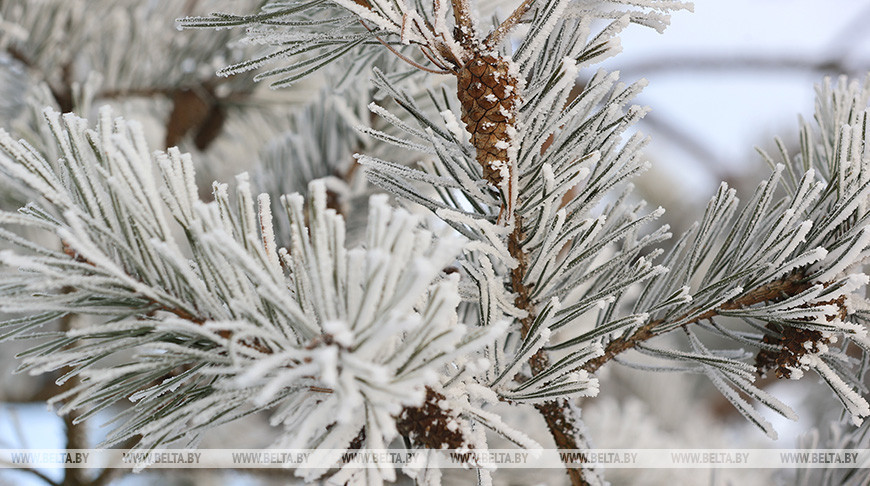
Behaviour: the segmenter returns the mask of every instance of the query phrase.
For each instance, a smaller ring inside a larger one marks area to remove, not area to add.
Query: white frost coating
[[[837,227],[853,214],[853,213],[859,206],[864,201],[870,196],[870,186],[861,188],[863,189],[855,193],[849,203],[841,207],[836,207],[836,217],[827,223],[827,224],[821,231],[815,240],[810,244],[817,246],[822,245],[822,240],[835,231]]]
[[[556,184],[552,166],[550,163],[544,163],[542,166],[542,172],[544,187],[545,192],[549,194],[553,192]]]
[[[537,281],[547,265],[547,263],[555,260],[558,253],[561,249],[561,245],[557,248],[557,239],[560,234],[567,218],[567,210],[564,208],[557,210],[554,221],[548,221],[549,227],[540,228],[544,236],[540,251],[538,255],[528,269],[525,281]]]
[[[346,322],[338,320],[334,320],[332,321],[326,321],[322,324],[322,328],[325,333],[331,336],[335,342],[344,347],[351,347],[354,343],[354,332],[348,327]]]
[[[419,15],[416,15],[416,12],[412,10],[407,10],[406,5],[402,2],[397,2],[397,4],[403,12],[401,30],[400,42],[404,45],[410,45],[412,38],[412,28],[414,24],[414,20],[419,20]],[[420,36],[416,36],[417,40],[421,40]]]
[[[545,10],[542,14],[545,15],[545,22],[532,38],[527,37],[524,41],[525,47],[521,57],[515,60],[518,65],[526,65],[531,55],[542,51],[547,39],[556,25],[561,19],[565,10],[571,2],[568,0],[558,0],[554,8]],[[525,78],[517,76],[518,80]]]
[[[470,135],[465,128],[465,124],[458,119],[455,113],[450,110],[443,110],[440,114],[445,123],[446,127],[456,139],[463,143],[469,143]]]
[[[599,300],[595,303],[595,307],[599,309],[605,309],[611,304],[616,301],[615,300],[615,296],[609,296]]]
[[[264,193],[258,196],[259,215],[263,244],[268,259],[274,268],[280,267],[280,263],[277,252],[277,247],[273,228],[271,208],[269,195]]]
[[[833,260],[836,262],[824,271],[825,272],[815,278],[817,281],[826,282],[839,278],[840,274],[859,262],[859,258],[870,243],[870,227],[864,227],[856,239],[850,244],[842,246],[829,254],[826,260]]]
[[[552,198],[545,198],[542,203],[540,211],[540,218],[538,219],[538,223],[535,229],[533,238],[527,243],[527,247],[534,247],[540,244],[548,234],[547,229],[549,228],[551,220],[553,216],[553,205],[559,202],[554,202]]]
[[[494,224],[482,219],[475,219],[469,216],[444,208],[436,210],[436,215],[445,220],[463,224],[478,230],[484,237],[482,241],[476,242],[486,246],[480,248],[485,248],[486,252],[495,256],[501,260],[510,268],[516,267],[516,261],[511,255],[504,240],[504,236],[508,234],[508,228]]]
[[[775,260],[770,263],[773,268],[780,267],[771,275],[778,277],[786,274],[794,269],[820,261],[826,257],[828,252],[823,248],[819,247],[804,253],[783,265],[782,264],[786,257],[792,254],[799,244],[804,242],[806,236],[812,228],[813,223],[810,219],[802,222],[783,248],[779,250],[779,254]]]
[[[770,422],[766,419],[733,389],[725,381],[722,376],[722,372],[710,366],[704,365],[705,373],[714,385],[738,410],[743,416],[758,426],[773,440],[778,439],[778,434]]]
[[[521,367],[526,364],[531,357],[534,354],[548,343],[552,332],[548,328],[544,328],[539,331],[537,336],[528,337],[534,344],[512,359],[513,364],[505,370],[500,373],[501,379],[494,381],[491,385],[496,386],[505,379],[510,379],[519,372]]]
[[[539,449],[543,447],[537,442],[524,433],[506,424],[497,414],[485,411],[466,402],[463,406],[464,411],[487,426],[515,444],[525,449]]]
[[[541,119],[545,114],[553,111],[553,107],[563,105],[568,96],[571,88],[575,85],[578,70],[575,60],[568,58],[564,58],[561,64],[561,76],[539,101],[534,104],[535,108],[528,116],[529,119]]]
[[[465,390],[470,400],[477,401],[477,400],[494,404],[499,402],[499,397],[490,387],[481,385],[477,383],[470,382],[465,385]]]
[[[870,281],[870,277],[866,274],[860,273],[850,274],[847,278],[848,281],[841,291],[843,294],[850,293],[858,289],[867,285]]]
[[[870,415],[870,405],[860,394],[855,391],[817,355],[805,355],[802,363],[816,371],[828,384],[839,397],[849,413],[852,415],[851,420],[855,426],[860,426],[864,418]]]
[[[576,78],[579,73],[579,67],[575,59],[569,57],[565,57],[562,61],[562,67],[565,76],[571,78],[572,80]]]

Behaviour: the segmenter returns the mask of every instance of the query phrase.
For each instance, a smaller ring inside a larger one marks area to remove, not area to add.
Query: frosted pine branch
[[[296,471],[307,480],[375,484],[399,479],[391,465],[361,471],[338,464],[342,451],[390,448],[487,450],[494,435],[524,449],[539,447],[537,439],[516,429],[511,413],[539,413],[558,449],[592,447],[579,409],[609,385],[600,370],[612,362],[650,371],[701,373],[732,407],[771,438],[777,432],[750,400],[794,421],[796,413],[756,381],[759,376],[798,380],[811,371],[819,376],[856,426],[870,413],[863,381],[869,351],[865,266],[870,256],[870,181],[866,132],[870,83],[840,81],[819,86],[815,123],[801,121],[799,153],[762,153],[772,172],[744,202],[723,183],[697,223],[671,241],[671,229],[659,222],[664,211],[638,199],[631,181],[649,166],[642,154],[648,139],[632,128],[649,110],[631,103],[647,82],[625,85],[616,73],[596,72],[578,89],[579,73],[619,51],[618,33],[635,23],[662,30],[671,12],[692,7],[678,1],[618,1],[534,0],[510,5],[503,20],[478,18],[478,7],[463,0],[400,4],[379,0],[262,2],[258,11],[185,17],[182,26],[218,29],[245,27],[246,58],[234,58],[218,72],[231,78],[252,70],[283,88],[319,72],[333,89],[287,123],[290,130],[264,148],[253,180],[241,173],[233,185],[214,182],[211,197],[201,198],[192,157],[176,149],[152,153],[139,126],[102,111],[94,129],[83,119],[46,110],[31,144],[0,134],[0,173],[33,198],[17,212],[0,213],[0,235],[13,249],[0,251],[0,310],[14,314],[0,326],[0,337],[43,339],[22,355],[22,368],[33,373],[60,372],[67,389],[52,401],[81,421],[124,404],[107,445],[141,436],[140,448],[177,440],[195,443],[205,430],[257,413],[268,414],[279,447],[308,448],[329,467]],[[353,219],[367,188],[355,172],[407,207],[399,210],[385,193],[370,197],[365,224]],[[439,484],[442,474],[426,463],[402,471],[418,483]],[[44,325],[70,316],[88,316],[82,327],[41,334]],[[601,484],[599,470],[569,469],[572,484]],[[490,471],[478,472],[480,484],[493,482]],[[29,52],[30,65],[42,63],[38,52]],[[33,48],[16,37],[9,45]]]
[[[82,419],[124,399],[132,401],[132,416],[105,439],[110,445],[141,434],[141,448],[198,436],[204,430],[262,409],[274,410],[273,423],[286,425],[288,433],[278,441],[286,447],[346,448],[364,428],[366,448],[384,447],[401,430],[414,431],[413,425],[402,425],[401,416],[434,392],[462,396],[458,390],[476,374],[454,378],[446,365],[473,358],[474,352],[504,331],[503,323],[475,330],[457,322],[457,278],[443,276],[441,270],[452,262],[459,247],[455,239],[434,239],[432,233],[418,228],[419,218],[390,208],[382,196],[372,201],[364,248],[345,249],[343,219],[326,206],[324,185],[314,182],[308,204],[297,194],[281,199],[290,221],[291,241],[287,249],[275,247],[269,197],[252,198],[247,177],[239,177],[234,203],[225,184],[215,184],[213,203],[199,201],[190,158],[175,151],[149,155],[138,128],[103,112],[100,124],[91,131],[79,117],[46,112],[47,121],[67,157],[63,166],[55,166],[3,133],[2,172],[43,192],[45,201],[13,221],[34,223],[56,234],[65,244],[63,252],[27,245],[24,252],[3,252],[3,262],[24,272],[7,279],[1,304],[6,311],[28,312],[37,300],[44,310],[60,309],[99,317],[92,324],[49,338],[49,344],[27,353],[22,366],[34,373],[69,367],[81,382],[54,399],[65,403],[60,411],[83,410]],[[5,322],[16,333],[29,331],[58,313]],[[458,402],[454,418],[464,424],[481,403]],[[147,421],[138,420],[147,410],[162,410]],[[110,364],[109,357],[121,357],[121,364]],[[458,430],[459,441],[473,440]],[[182,229],[187,241],[174,237]],[[178,392],[189,397],[179,403]]]

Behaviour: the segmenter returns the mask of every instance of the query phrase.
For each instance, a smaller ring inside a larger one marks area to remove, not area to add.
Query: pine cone
[[[477,152],[477,161],[482,166],[484,179],[497,186],[502,180],[501,168],[509,164],[508,149],[511,143],[508,127],[515,122],[520,98],[518,79],[509,72],[510,64],[505,60],[492,54],[477,54],[458,71],[458,95],[462,108],[462,120],[471,136],[471,141]]]
[[[420,407],[405,408],[397,418],[396,426],[399,433],[411,440],[412,444],[418,447],[425,447],[433,449],[441,449],[445,448],[456,449],[470,447],[462,433],[462,420],[453,410],[446,410],[441,407],[441,401],[445,400],[445,396],[428,387],[425,401]]]

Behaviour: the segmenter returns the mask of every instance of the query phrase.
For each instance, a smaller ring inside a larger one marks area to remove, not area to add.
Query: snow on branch
[[[29,332],[65,313],[91,314],[95,319],[66,333],[49,333],[46,343],[26,351],[22,367],[33,373],[62,369],[81,377],[77,385],[53,400],[64,403],[61,410],[83,409],[82,420],[115,403],[132,402],[127,417],[105,440],[110,445],[141,434],[141,448],[195,437],[204,430],[262,409],[273,410],[272,422],[287,427],[279,442],[290,447],[346,448],[364,430],[366,447],[379,448],[410,427],[399,418],[434,394],[456,396],[487,367],[474,363],[475,353],[505,331],[504,324],[473,328],[458,322],[458,279],[441,271],[453,263],[462,243],[457,239],[439,238],[421,227],[419,217],[391,208],[383,195],[372,198],[364,245],[346,249],[343,218],[327,206],[324,183],[313,181],[307,201],[296,193],[280,199],[288,217],[291,239],[283,249],[272,232],[272,213],[269,196],[253,197],[246,175],[239,176],[233,197],[227,185],[215,183],[212,203],[199,200],[190,157],[175,150],[150,154],[137,124],[114,118],[104,109],[94,130],[77,116],[46,111],[46,121],[64,158],[52,162],[4,132],[0,133],[0,172],[41,193],[44,199],[3,220],[6,225],[26,222],[55,234],[60,251],[31,244],[0,254],[3,265],[17,271],[3,272],[1,310],[29,315],[3,323],[5,336]],[[480,404],[455,403],[455,419],[464,424]],[[466,361],[472,373],[460,378],[446,365]],[[13,231],[1,233],[13,244],[22,242]]]

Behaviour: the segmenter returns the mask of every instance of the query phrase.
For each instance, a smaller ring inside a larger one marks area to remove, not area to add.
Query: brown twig
[[[534,303],[530,297],[532,289],[523,282],[528,266],[528,258],[522,247],[522,242],[525,238],[522,218],[515,214],[514,219],[515,227],[508,240],[508,248],[510,253],[517,261],[517,265],[510,273],[510,284],[516,295],[514,305],[520,309],[526,311],[526,316],[520,320],[522,337],[526,337],[536,317],[536,311]],[[581,436],[568,403],[564,400],[558,400],[541,403],[535,406],[545,421],[557,447],[561,449],[578,449],[581,442]],[[533,376],[539,374],[549,366],[549,360],[545,351],[541,350],[530,358],[529,362]],[[577,486],[586,485],[582,470],[577,468],[567,468],[566,470],[572,485]]]
[[[477,40],[475,28],[474,28],[468,0],[451,0],[452,8],[455,24],[459,32],[458,40],[465,48]]]
[[[397,57],[401,60],[414,67],[423,71],[435,74],[449,74],[451,71],[443,70],[435,70],[428,68],[405,56],[398,51],[383,40],[379,36],[375,35],[375,39]],[[373,33],[373,31],[361,20],[358,21],[361,23],[368,32]]]
[[[497,44],[501,42],[506,35],[520,22],[522,18],[529,10],[534,0],[523,0],[523,2],[493,31],[488,35],[484,41],[484,45],[490,48],[494,48]]]
[[[713,318],[724,310],[735,310],[767,301],[773,301],[800,293],[811,286],[799,272],[784,278],[757,288],[712,310],[705,311],[683,322],[683,327]],[[582,442],[581,432],[576,426],[567,403],[563,400],[546,402],[535,407],[543,417],[558,448],[563,449],[577,449]],[[603,355],[589,361],[581,368],[592,374],[616,356],[658,335],[656,329],[667,321],[663,319],[647,322],[628,337],[615,339],[607,344]],[[524,296],[528,293],[522,283],[512,278],[512,285],[518,290],[516,304],[525,310],[533,310],[532,306]],[[532,374],[538,374],[548,366],[547,356],[539,352],[530,359]],[[571,468],[567,470],[572,485],[577,486],[588,484],[583,475],[583,470]],[[533,321],[531,313],[521,321],[524,335]],[[673,320],[680,321],[694,315],[698,311],[691,311]]]
[[[804,280],[804,276],[798,272],[782,279],[766,284],[725,303],[716,308],[697,315],[683,323],[683,327],[706,320],[710,319],[718,315],[724,310],[734,310],[747,307],[767,301],[773,301],[778,300],[785,296],[794,296],[807,289],[813,285]],[[668,322],[663,319],[658,319],[644,324],[628,337],[614,339],[608,343],[604,350],[604,354],[585,363],[582,369],[590,373],[596,372],[599,368],[617,355],[634,347],[658,335],[655,329]],[[695,309],[673,320],[677,322],[695,314]]]
[[[87,449],[89,446],[86,432],[83,425],[75,423],[81,414],[78,410],[73,409],[63,415],[62,419],[65,427],[66,443],[64,447],[68,450],[81,449]],[[64,478],[61,484],[63,486],[83,486],[89,483],[84,473],[87,469],[73,468],[66,468],[64,471]],[[80,384],[80,379],[78,375],[73,375],[66,380],[60,387],[59,392],[64,392],[72,389]],[[67,315],[60,319],[59,331],[66,332],[72,330],[72,322],[75,315]]]

